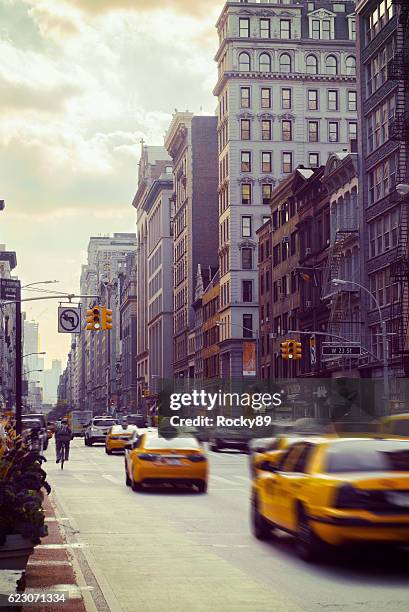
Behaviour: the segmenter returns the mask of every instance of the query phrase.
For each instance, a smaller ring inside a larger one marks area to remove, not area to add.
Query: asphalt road
[[[187,491],[153,490],[137,493],[125,486],[123,455],[107,456],[102,446],[85,447],[82,440],[76,439],[72,444],[70,461],[62,472],[55,463],[53,443],[49,446],[46,468],[60,507],[60,516],[99,611],[190,612],[210,610],[214,612],[309,611],[332,610],[369,612],[409,610],[409,552],[366,554],[351,553],[328,559],[325,564],[310,565],[297,558],[292,537],[283,534],[266,543],[254,540],[249,528],[249,495],[248,456],[234,452],[210,453],[210,477],[208,494],[202,495]]]

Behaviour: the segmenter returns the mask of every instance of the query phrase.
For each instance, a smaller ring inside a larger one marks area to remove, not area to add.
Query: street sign
[[[357,356],[361,355],[361,346],[353,345],[334,345],[322,344],[322,356]]]
[[[60,306],[58,309],[58,333],[81,333],[81,307],[68,307]]]
[[[0,281],[0,300],[16,300],[19,298],[20,286],[20,281],[13,279],[6,279],[2,278]]]

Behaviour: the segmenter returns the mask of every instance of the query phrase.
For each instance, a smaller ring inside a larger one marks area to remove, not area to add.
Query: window
[[[374,56],[372,56],[370,61],[366,65],[366,92],[367,96],[371,95],[383,85],[387,79],[387,64],[392,58],[394,54],[395,41],[393,38]]]
[[[338,65],[336,57],[332,55],[328,55],[326,59],[326,73],[332,75],[336,75],[338,72]]]
[[[248,18],[240,18],[239,21],[239,36],[242,37],[246,38],[250,36],[250,19]]]
[[[280,19],[280,38],[283,39],[290,39],[291,37],[291,20],[284,19]]]
[[[267,183],[262,185],[262,201],[263,205],[269,205],[271,200],[272,189],[272,185],[269,183]]]
[[[371,112],[367,119],[368,151],[371,152],[387,141],[389,138],[389,125],[395,116],[396,98],[394,94]]]
[[[251,104],[251,93],[250,87],[241,87],[241,107],[244,108],[250,108]]]
[[[242,52],[239,56],[239,71],[244,72],[249,72],[251,69],[250,55],[246,52]]]
[[[267,109],[271,108],[271,89],[269,88],[261,88],[261,108],[263,108]]]
[[[357,109],[357,92],[355,91],[351,91],[351,90],[347,92],[347,110],[350,111],[356,111]]]
[[[250,248],[245,247],[241,249],[242,267],[242,269],[249,270],[253,269],[253,250]]]
[[[270,19],[262,19],[264,18],[260,19],[260,38],[270,38],[271,34]]]
[[[289,120],[283,120],[282,123],[282,140],[285,141],[291,141],[292,139],[292,122]]]
[[[246,183],[241,185],[241,201],[242,205],[251,205],[251,184]]]
[[[281,93],[281,108],[287,110],[291,109],[292,107],[292,90],[289,88],[282,88]]]
[[[241,172],[251,172],[251,152],[249,151],[242,151],[241,154]]]
[[[308,98],[308,110],[318,110],[318,90],[308,90],[307,94]]]
[[[355,76],[356,74],[356,61],[354,56],[348,56],[346,59],[346,74]]]
[[[291,173],[293,169],[293,156],[292,152],[283,152],[282,155],[282,172],[285,173]]]
[[[331,21],[328,19],[324,19],[321,24],[322,26],[322,39],[325,40],[330,40],[331,36]]]
[[[242,301],[245,302],[252,302],[253,300],[253,281],[251,280],[243,280],[242,283]]]
[[[250,216],[242,216],[241,221],[241,231],[242,237],[251,237],[252,235],[252,217]]]
[[[338,122],[335,122],[331,121],[329,122],[328,123],[328,141],[331,142],[338,142],[339,140],[339,126]]]
[[[253,336],[253,318],[252,314],[243,314],[242,320],[243,326],[242,324],[243,330],[243,338],[252,338]]]
[[[350,141],[353,140],[357,140],[357,123],[355,122],[349,122],[348,125],[348,138]]]
[[[310,55],[307,56],[306,61],[306,72],[309,74],[318,74],[318,61],[316,57],[316,56],[310,54]]]
[[[319,153],[309,153],[309,167],[311,168],[315,168],[319,167]]]
[[[262,72],[271,72],[271,58],[269,54],[267,53],[262,53],[259,58],[259,71]]]
[[[282,53],[280,57],[279,62],[280,71],[284,73],[288,73],[291,72],[291,59],[290,55],[286,53]]]
[[[308,136],[309,142],[318,142],[319,140],[319,122],[317,121],[308,121]]]
[[[373,204],[385,196],[393,190],[396,179],[396,168],[398,156],[398,152],[392,156],[378,164],[369,172],[368,177],[369,204]]]
[[[296,254],[296,240],[297,232],[292,232],[290,238],[290,255],[292,255]]]
[[[241,119],[241,140],[250,140],[251,136],[250,125],[250,120],[248,119]]]
[[[356,40],[356,20],[353,18],[349,18],[348,21],[349,35],[349,39],[352,40]]]
[[[327,110],[331,111],[335,111],[339,110],[338,105],[338,90],[328,90],[327,95]]]
[[[366,19],[366,42],[369,43],[373,39],[395,14],[395,10],[393,0],[381,0]]]
[[[311,22],[311,38],[316,39],[316,40],[320,39],[320,20],[313,19]]]
[[[262,152],[262,160],[261,169],[263,173],[271,173],[272,171],[272,153],[270,152]]]
[[[262,140],[271,140],[272,138],[272,124],[271,120],[262,120],[261,124]]]

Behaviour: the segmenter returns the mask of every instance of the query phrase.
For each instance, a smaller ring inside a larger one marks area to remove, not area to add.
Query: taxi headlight
[[[349,484],[343,484],[339,489],[336,498],[335,507],[342,509],[360,509],[367,508],[369,503],[369,499],[370,495],[368,491],[361,490],[356,488]]]

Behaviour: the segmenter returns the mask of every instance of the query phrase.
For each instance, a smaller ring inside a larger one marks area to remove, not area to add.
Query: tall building
[[[218,81],[214,91],[218,99],[219,165],[219,225],[220,315],[220,369],[222,377],[243,376],[243,347],[248,347],[243,321],[252,319],[254,330],[258,328],[258,295],[256,253],[256,231],[270,216],[269,205],[273,188],[300,165],[313,168],[325,163],[329,153],[344,147],[356,148],[357,126],[356,118],[357,102],[355,79],[355,2],[339,2],[294,0],[293,2],[226,2],[217,24],[220,45],[216,57],[218,65]]]
[[[16,321],[14,304],[4,304],[0,310],[0,409],[6,408],[10,410],[13,406],[15,402],[15,321]],[[15,268],[17,264],[16,252],[12,251],[7,251],[5,245],[0,245],[0,278],[8,279],[12,277],[12,272]]]
[[[49,404],[55,404],[57,400],[57,394],[59,379],[61,374],[62,368],[61,361],[57,360],[52,360],[51,368],[47,369],[44,369],[43,373],[39,375],[40,380],[43,381],[41,385],[43,389],[43,399],[44,403]]]
[[[165,138],[165,146],[173,161],[174,207],[173,230],[173,257],[174,271],[173,282],[174,304],[174,325],[173,366],[175,378],[194,378],[195,342],[195,318],[192,306],[195,300],[196,276],[199,263],[202,269],[217,268],[217,252],[218,244],[217,235],[218,219],[217,196],[217,118],[209,116],[195,116],[191,113],[175,112]]]
[[[136,235],[132,233],[115,233],[111,236],[91,237],[88,246],[88,263],[82,267],[81,280],[81,295],[95,295],[82,305],[85,310],[97,304],[103,305],[113,311],[112,329],[108,332],[83,331],[76,339],[70,353],[70,381],[81,388],[79,392],[75,391],[70,396],[80,404],[74,408],[92,410],[96,413],[113,412],[118,408],[117,384],[118,380],[118,363],[120,356],[120,301],[122,274],[125,268],[128,254],[136,251]]]
[[[408,290],[409,274],[408,256],[409,202],[408,144],[409,140],[408,99],[409,71],[409,8],[406,0],[362,0],[357,3],[358,63],[360,95],[359,115],[362,134],[360,145],[360,199],[361,223],[366,230],[361,248],[362,256],[362,266],[372,298],[363,291],[360,297],[369,337],[365,340],[372,354],[367,364],[366,375],[373,378],[382,378],[385,358],[387,359],[391,389],[390,398],[394,399],[399,392],[397,378],[409,375],[409,347],[408,338],[409,304]],[[386,323],[386,343],[381,324]]]
[[[153,183],[163,175],[171,177],[172,161],[164,148],[159,146],[146,146],[142,140],[141,147],[141,154],[138,173],[138,187],[132,203],[137,213],[137,259],[136,263],[137,281],[137,353],[136,357],[137,367],[137,401],[139,409],[148,410],[144,398],[148,390],[150,382],[149,361],[149,336],[148,331],[149,309],[149,303],[152,297],[149,293],[148,280],[149,273],[148,262],[149,237],[148,232],[148,211],[152,203],[150,199],[152,194],[151,189]],[[154,268],[159,277],[162,274]],[[149,196],[149,204],[146,202]],[[154,262],[150,261],[151,267]]]
[[[24,370],[29,373],[27,376],[28,380],[35,380],[39,379],[39,373],[34,370],[42,369],[40,358],[38,354],[40,350],[39,345],[39,326],[38,322],[26,320],[25,318],[24,323],[24,354],[29,356],[24,358]]]
[[[120,411],[126,414],[132,414],[137,412],[137,365],[136,361],[137,347],[137,295],[136,282],[137,278],[136,269],[136,251],[127,255],[125,268],[121,284],[120,304],[119,308],[120,312],[120,360],[118,368],[119,379],[118,390],[119,397],[118,404]]]

